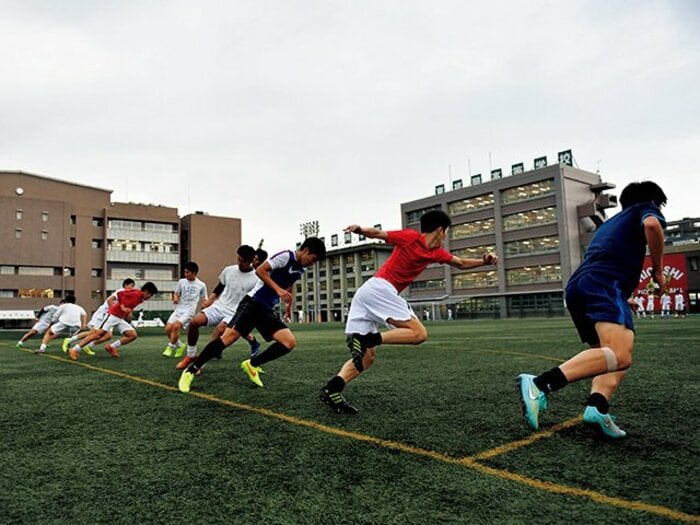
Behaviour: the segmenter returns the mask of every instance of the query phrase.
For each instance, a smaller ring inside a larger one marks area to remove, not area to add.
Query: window
[[[483,220],[479,220],[453,226],[449,230],[450,239],[458,239],[494,233],[495,229],[495,223],[494,219],[487,219]]]
[[[19,209],[17,209],[16,212],[16,218],[17,220],[21,220],[23,217],[23,210]]]
[[[525,267],[506,270],[506,280],[509,285],[528,284],[539,283],[558,282],[562,280],[561,265],[543,265],[541,266]]]
[[[74,248],[76,245],[76,241],[75,237],[70,237],[69,240],[69,247]]]
[[[91,277],[101,277],[102,275],[102,269],[97,268],[93,268],[92,270],[91,268]]]
[[[75,225],[76,223],[76,215],[70,215],[69,222],[70,225]]]
[[[557,223],[557,214],[555,206],[545,208],[537,209],[504,216],[503,219],[503,228],[505,231],[514,230]]]
[[[15,230],[15,238],[17,238],[18,239],[22,237],[22,229],[18,228],[16,229]]]
[[[688,259],[688,263],[691,271],[698,271],[700,264],[700,257],[695,256],[693,257],[689,257]]]
[[[27,288],[23,288],[18,290],[18,297],[23,298],[54,298],[54,289],[43,289]]]
[[[421,291],[428,290],[445,289],[445,279],[432,279],[434,280],[416,281],[411,284],[411,291]]]
[[[553,180],[548,180],[504,190],[501,196],[503,204],[508,204],[530,200],[553,194],[554,190]]]
[[[0,298],[11,298],[15,297],[15,292],[16,291],[7,289],[9,290],[2,289],[4,290],[0,290]]]
[[[505,255],[510,257],[513,256],[540,254],[555,253],[559,252],[559,238],[555,236],[553,237],[541,237],[508,242],[504,244],[505,251]]]
[[[482,288],[489,287],[494,287],[498,285],[498,276],[496,271],[487,271],[485,272],[470,272],[453,276],[453,288],[456,289]]]
[[[48,238],[48,231],[44,230],[42,230],[41,233],[41,239],[43,240],[47,240]]]
[[[173,269],[146,269],[144,278],[150,280],[173,280]]]
[[[426,208],[409,212],[406,214],[407,224],[414,224],[419,223],[422,215],[429,211],[442,209],[439,205]]]
[[[91,245],[92,243],[92,248],[97,249],[103,248],[102,247],[103,245],[103,241],[100,239],[93,239]]]
[[[456,250],[453,251],[453,254],[459,257],[466,258],[472,258],[481,259],[484,253],[495,252],[495,245],[480,245],[482,246],[469,247]]]
[[[102,227],[103,225],[103,219],[98,217],[93,217],[92,220],[92,226],[97,227]]]
[[[0,266],[0,275],[14,275],[15,273],[15,268],[14,266],[2,265],[4,266]]]
[[[475,211],[481,209],[494,207],[494,195],[490,193],[484,195],[473,197],[450,203],[448,206],[448,214],[453,215]]]
[[[48,222],[49,217],[49,213],[45,211],[43,212],[42,213],[42,221],[44,222]]]

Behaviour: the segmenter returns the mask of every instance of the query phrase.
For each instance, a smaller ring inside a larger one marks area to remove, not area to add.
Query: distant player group
[[[649,181],[627,185],[620,195],[622,211],[601,225],[594,235],[581,265],[572,275],[566,287],[566,304],[581,339],[591,347],[541,375],[521,374],[515,380],[525,420],[532,430],[539,430],[539,417],[548,407],[550,395],[570,383],[592,377],[592,385],[582,420],[609,438],[620,439],[626,435],[609,413],[609,401],[631,365],[634,342],[633,312],[628,301],[637,287],[647,247],[653,265],[652,278],[663,295],[667,282],[663,272],[664,218],[660,210],[668,198],[657,184]],[[262,387],[262,365],[286,355],[296,347],[296,339],[286,323],[291,318],[294,286],[307,268],[326,257],[324,241],[310,236],[295,250],[285,250],[268,258],[266,251],[242,245],[237,251],[237,264],[224,268],[210,296],[204,283],[197,278],[198,266],[193,262],[186,263],[173,296],[174,309],[165,326],[168,342],[162,356],[179,358],[175,368],[182,371],[177,385],[186,394],[209,360],[221,357],[223,350],[242,337],[250,344],[250,356],[239,364],[242,371],[257,387]],[[421,216],[420,232],[412,229],[389,231],[353,224],[344,231],[384,241],[395,248],[383,266],[354,293],[344,329],[350,357],[320,389],[320,401],[337,413],[354,414],[359,410],[342,394],[347,384],[371,367],[377,357],[377,347],[383,344],[419,344],[427,340],[427,330],[400,293],[432,263],[446,264],[462,270],[499,264],[498,255],[486,252],[481,258],[462,258],[443,249],[451,219],[446,213],[435,209]],[[106,343],[105,350],[114,357],[119,357],[119,348],[135,340],[138,334],[129,321],[135,307],[159,292],[150,281],[137,290],[133,280],[127,279],[120,290],[111,295],[86,324],[86,314],[70,295],[61,306],[45,307],[33,328],[17,343],[18,347],[35,334],[45,334],[38,352],[44,352],[49,341],[64,334],[63,349],[75,361],[84,352],[91,355],[96,344]],[[209,343],[197,354],[199,327],[216,326]],[[256,330],[270,345],[262,351],[252,332]],[[281,300],[285,307],[281,319],[275,309]],[[121,337],[109,343],[116,328]],[[186,329],[186,344],[180,337]],[[381,324],[389,329],[380,332]]]

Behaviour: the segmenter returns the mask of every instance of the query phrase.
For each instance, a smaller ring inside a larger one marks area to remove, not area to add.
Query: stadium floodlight
[[[317,237],[319,234],[320,228],[318,219],[317,220],[305,222],[300,224],[300,232],[305,238],[312,237]]]

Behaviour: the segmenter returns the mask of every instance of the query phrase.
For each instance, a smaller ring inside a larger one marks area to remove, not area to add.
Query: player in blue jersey
[[[626,436],[626,432],[618,427],[608,412],[610,399],[631,365],[634,342],[633,316],[627,300],[637,287],[648,245],[653,268],[653,279],[663,291],[667,282],[663,273],[663,256],[665,219],[660,210],[668,198],[657,184],[647,181],[629,184],[620,194],[621,212],[602,224],[593,237],[581,265],[572,275],[566,287],[566,304],[582,341],[592,346],[561,365],[539,375],[520,374],[516,379],[525,418],[532,429],[537,431],[539,413],[547,408],[547,395],[573,382],[593,377],[591,393],[587,400],[583,416],[584,423],[597,429],[606,437],[619,439]]]
[[[189,392],[192,381],[204,364],[213,358],[219,357],[224,349],[235,342],[241,336],[246,337],[255,328],[266,341],[275,340],[265,351],[258,353],[241,363],[241,368],[251,381],[260,387],[264,386],[259,376],[261,365],[287,354],[296,347],[296,340],[290,329],[276,314],[274,310],[280,299],[286,304],[285,319],[290,318],[293,299],[293,284],[300,279],[306,268],[325,258],[326,250],[323,241],[314,237],[308,237],[296,251],[288,250],[275,254],[258,267],[255,271],[260,280],[255,287],[240,302],[233,317],[221,337],[210,342],[188,368],[184,370],[179,380],[178,387],[181,392]]]

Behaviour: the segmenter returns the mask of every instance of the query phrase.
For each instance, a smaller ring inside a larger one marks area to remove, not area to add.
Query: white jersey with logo
[[[255,287],[259,280],[254,270],[247,272],[242,272],[237,265],[225,267],[219,277],[219,282],[224,285],[224,290],[218,298],[216,303],[219,309],[224,311],[232,316],[235,312],[242,298],[247,294]]]
[[[184,278],[179,280],[175,290],[175,292],[179,297],[179,301],[174,310],[183,313],[185,312],[194,314],[200,302],[207,298],[207,288],[204,282],[196,278],[192,282]]]

